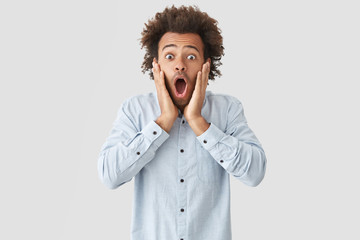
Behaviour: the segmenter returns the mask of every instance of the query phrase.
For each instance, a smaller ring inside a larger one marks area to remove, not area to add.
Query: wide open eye
[[[168,54],[164,57],[167,59],[173,59],[175,57],[171,54]]]
[[[187,58],[190,60],[195,60],[196,57],[193,55],[189,55]]]

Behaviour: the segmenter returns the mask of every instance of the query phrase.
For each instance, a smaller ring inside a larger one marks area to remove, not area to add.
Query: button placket
[[[187,150],[187,128],[185,124],[185,120],[182,118],[177,122],[177,126],[179,129],[178,134],[178,151],[177,155],[178,169],[178,179],[179,179],[177,187],[178,193],[177,195],[178,199],[178,222],[178,236],[185,236],[186,232],[186,228],[187,216],[186,212],[187,206],[187,192],[186,181],[185,183],[186,178],[188,159],[188,154],[190,154]]]

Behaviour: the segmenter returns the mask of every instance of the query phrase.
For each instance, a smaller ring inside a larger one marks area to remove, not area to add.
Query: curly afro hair
[[[153,80],[152,65],[153,58],[158,59],[158,44],[162,36],[167,32],[184,33],[197,33],[202,39],[204,46],[204,60],[211,58],[211,63],[209,77],[210,80],[214,80],[216,76],[221,76],[221,72],[217,69],[222,64],[220,60],[224,54],[223,39],[221,35],[221,31],[217,26],[218,21],[208,16],[208,14],[200,11],[198,7],[194,6],[195,7],[189,6],[190,7],[182,6],[178,8],[174,6],[167,8],[162,12],[156,13],[155,17],[149,20],[145,26],[142,33],[141,32],[142,37],[140,40],[141,48],[145,48],[146,51],[142,65],[142,73],[149,71],[149,75]]]

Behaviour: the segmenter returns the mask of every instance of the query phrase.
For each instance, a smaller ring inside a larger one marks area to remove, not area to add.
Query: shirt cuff
[[[153,121],[150,122],[150,123],[146,125],[142,132],[146,138],[150,140],[150,142],[158,147],[159,147],[166,141],[169,136],[169,134],[165,131],[157,124]]]
[[[223,138],[226,134],[223,132],[217,127],[212,123],[211,122],[210,126],[204,133],[197,137],[198,140],[205,149],[209,151],[211,149]]]

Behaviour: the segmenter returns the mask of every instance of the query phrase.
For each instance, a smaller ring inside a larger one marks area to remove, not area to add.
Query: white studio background
[[[209,90],[234,95],[241,100],[250,126],[262,143],[268,158],[268,169],[264,180],[257,188],[251,188],[231,178],[232,193],[231,198],[233,239],[360,239],[358,229],[360,212],[358,139],[360,134],[359,93],[360,67],[359,2],[346,0],[328,1],[323,0],[281,1],[134,1],[130,2],[93,0],[33,1],[5,1],[0,2],[0,95],[1,113],[0,124],[1,156],[0,178],[1,190],[0,239],[130,239],[133,187],[132,181],[115,190],[109,190],[99,182],[97,174],[97,158],[101,147],[110,131],[118,109],[123,100],[130,96],[155,90],[153,83],[140,70],[144,52],[140,49],[139,38],[145,22],[157,12],[173,4],[195,4],[219,21],[224,37],[225,55],[222,68],[223,77],[210,84]]]

